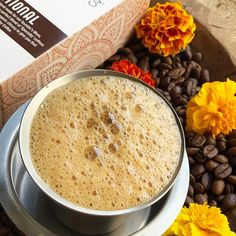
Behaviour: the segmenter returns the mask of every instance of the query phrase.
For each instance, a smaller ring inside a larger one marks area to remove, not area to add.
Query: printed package
[[[72,0],[66,1],[48,0],[0,0],[0,92],[0,103],[1,109],[0,116],[0,120],[4,123],[17,108],[36,94],[40,89],[51,81],[59,77],[79,70],[95,68],[114,53],[120,47],[128,40],[132,33],[133,29],[145,12],[149,5],[149,0]]]

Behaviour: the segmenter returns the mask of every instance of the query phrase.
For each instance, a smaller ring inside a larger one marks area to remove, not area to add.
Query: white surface
[[[61,30],[68,35],[70,35],[80,30],[85,26],[91,23],[93,20],[98,18],[103,15],[108,11],[123,1],[124,0],[63,0],[49,0],[51,1],[45,0],[27,0],[27,2],[37,10]],[[91,7],[96,6],[97,7]]]
[[[27,4],[28,3],[49,20],[66,34],[69,36],[83,28],[94,20],[100,17],[123,1],[124,0],[59,0],[61,1],[55,0],[27,0]],[[34,57],[2,31],[0,29],[0,82],[8,78],[29,64],[34,61]]]
[[[172,189],[164,206],[160,211],[156,217],[146,226],[141,230],[138,232],[133,235],[135,236],[159,236],[163,234],[169,227],[178,215],[183,205],[187,194],[189,183],[189,165],[187,155],[185,152],[183,163],[177,180]]]

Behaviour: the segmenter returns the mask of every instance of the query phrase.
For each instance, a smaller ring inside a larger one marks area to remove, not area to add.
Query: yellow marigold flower
[[[203,85],[199,93],[192,98],[188,103],[186,112],[187,118],[187,129],[192,130],[200,134],[207,132],[211,132],[214,137],[221,133],[226,135],[236,128],[236,82],[227,79],[227,82],[211,82],[203,84]]]
[[[202,205],[191,203],[189,208],[183,207],[180,213],[174,222],[170,227],[164,234],[163,236],[235,236],[236,234],[234,232],[230,231],[229,224],[225,215],[221,213],[220,209],[216,207],[210,207],[207,205]]]
[[[148,9],[147,12],[139,24],[135,27],[136,31],[137,37],[142,40],[143,45],[149,49],[153,53],[157,53],[164,56],[173,55],[177,54],[189,44],[195,36],[194,32],[197,26],[194,23],[193,17],[186,12],[182,7],[180,3],[170,3],[168,2],[163,4],[158,3],[153,7]]]

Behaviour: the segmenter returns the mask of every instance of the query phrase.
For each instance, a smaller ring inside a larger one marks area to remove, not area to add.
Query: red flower
[[[156,83],[156,81],[152,79],[152,77],[150,73],[149,72],[145,72],[140,69],[136,64],[129,62],[131,61],[125,60],[121,60],[113,63],[111,69],[117,71],[130,75],[134,77],[143,81],[151,86],[155,87]]]

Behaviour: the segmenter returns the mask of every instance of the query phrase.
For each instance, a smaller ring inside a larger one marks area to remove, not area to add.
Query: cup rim
[[[157,90],[140,80],[129,75],[119,72],[110,70],[96,69],[90,70],[83,70],[63,76],[51,82],[40,90],[30,101],[27,106],[20,121],[19,134],[18,138],[19,142],[19,148],[21,157],[25,167],[27,171],[33,180],[42,191],[53,200],[59,204],[71,210],[89,215],[102,216],[113,216],[125,214],[140,210],[150,206],[162,198],[170,189],[173,185],[177,177],[183,162],[184,153],[185,147],[185,141],[183,128],[177,114],[174,109],[166,98]],[[50,188],[45,182],[39,175],[34,167],[33,163],[30,156],[30,144],[29,146],[31,123],[36,112],[46,97],[54,90],[72,81],[79,79],[90,77],[95,77],[97,76],[108,76],[119,77],[133,81],[141,84],[152,90],[155,93],[162,98],[164,102],[168,105],[174,116],[180,133],[181,139],[181,148],[179,161],[174,173],[168,183],[157,195],[147,202],[130,208],[115,210],[98,210],[82,207],[71,202],[62,197]]]

